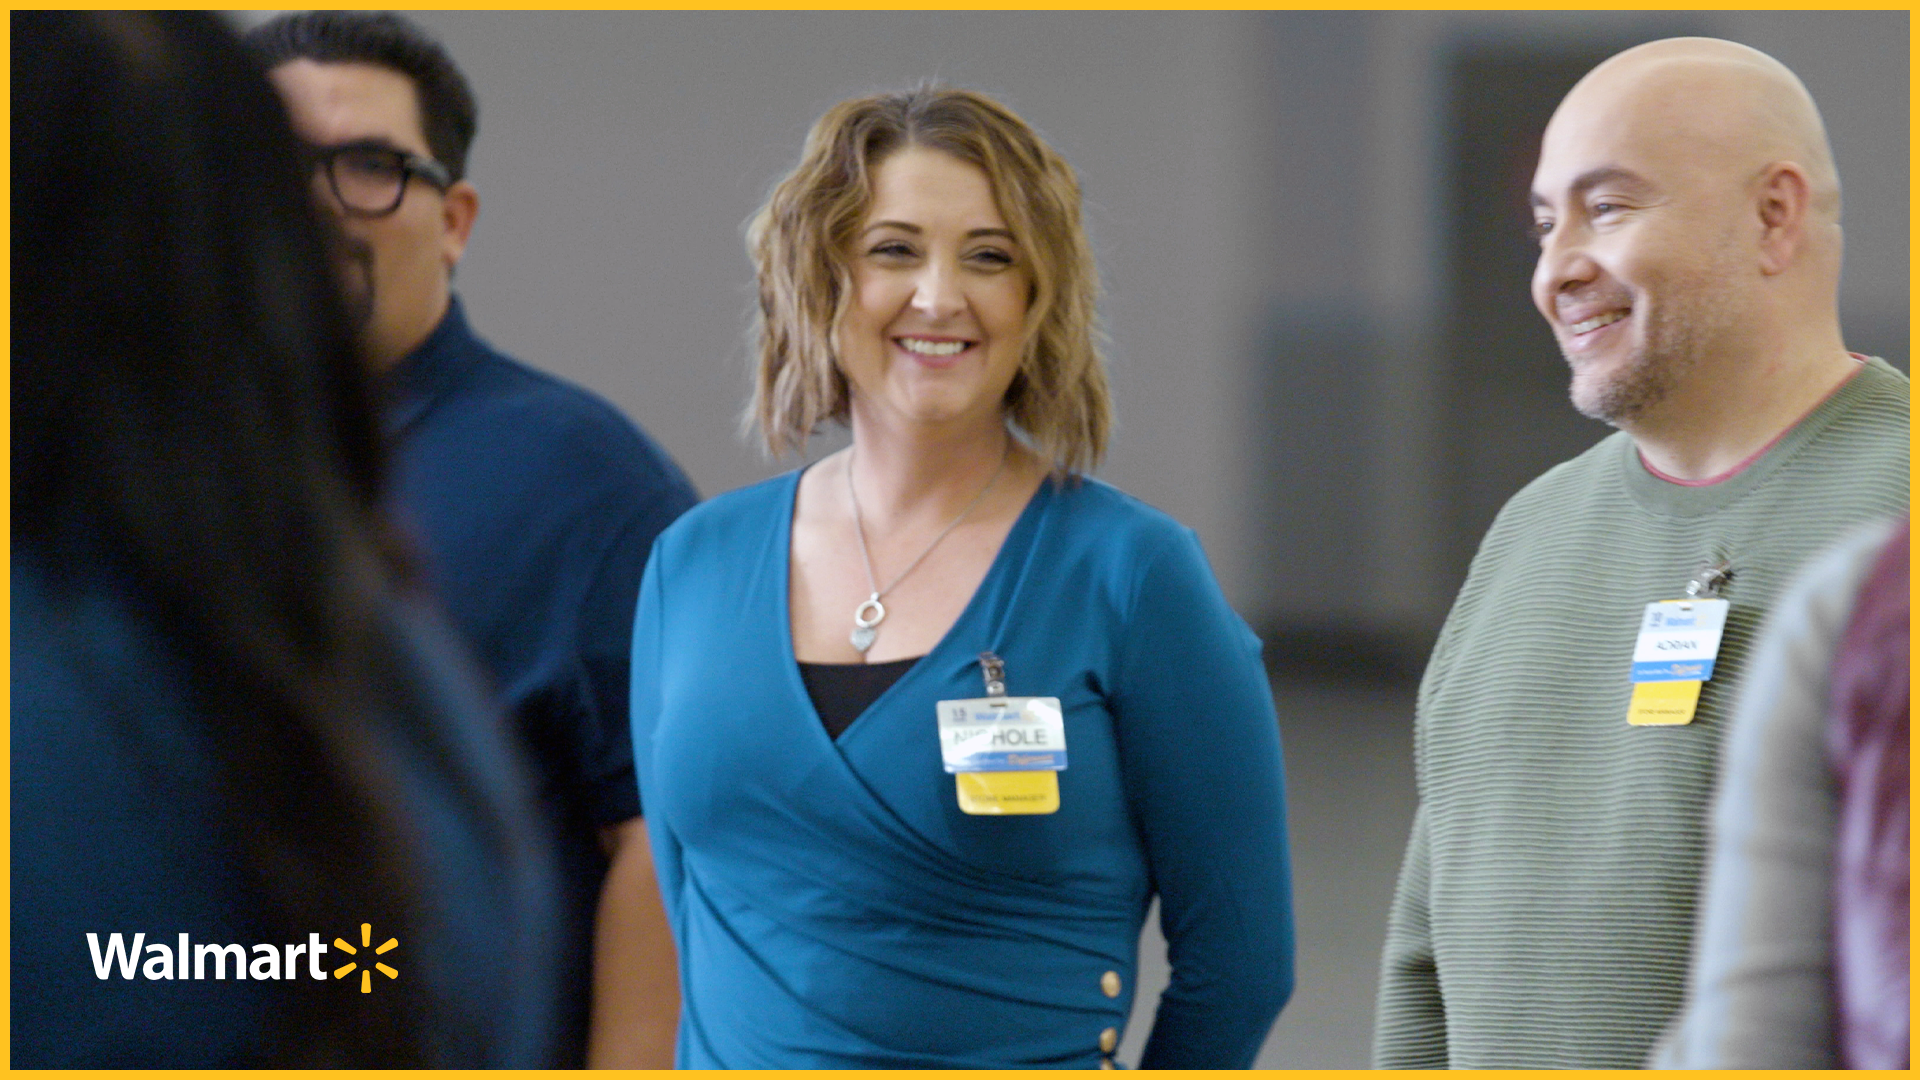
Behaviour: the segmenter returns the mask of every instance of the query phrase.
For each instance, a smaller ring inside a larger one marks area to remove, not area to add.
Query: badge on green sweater
[[[1634,687],[1627,718],[1632,725],[1682,725],[1691,722],[1696,712],[1701,684],[1711,678],[1724,629],[1729,602],[1720,598],[1652,602],[1646,606],[1632,661],[1631,675]]]

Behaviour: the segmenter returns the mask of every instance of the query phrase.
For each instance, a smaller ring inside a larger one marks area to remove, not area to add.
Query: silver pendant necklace
[[[860,550],[870,590],[870,596],[856,607],[853,618],[854,626],[849,639],[854,648],[864,656],[875,641],[878,627],[888,614],[881,600],[921,564],[947,535],[963,522],[994,485],[1003,472],[1009,456],[1011,438],[1003,447],[1003,454],[996,469],[985,485],[950,523],[946,526],[908,566],[883,588],[876,585],[856,491],[852,480],[853,454],[850,448],[846,473],[847,483]]]

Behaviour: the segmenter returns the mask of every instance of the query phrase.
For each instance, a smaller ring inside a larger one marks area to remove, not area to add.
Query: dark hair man
[[[1595,68],[1567,95],[1547,127],[1532,188],[1540,251],[1532,292],[1571,366],[1574,407],[1621,430],[1516,494],[1488,532],[1436,646],[1418,698],[1415,747],[1421,801],[1389,922],[1375,1041],[1376,1065],[1394,1067],[1637,1068],[1681,1001],[1719,739],[1756,627],[1798,565],[1856,524],[1900,514],[1908,495],[1908,380],[1882,361],[1847,353],[1839,333],[1840,189],[1819,116],[1800,81],[1775,60],[1741,45],[1709,39],[1668,39],[1632,48]],[[1708,638],[1713,620],[1724,620],[1716,652]]]
[[[315,195],[339,220],[348,289],[362,307],[364,354],[389,382],[400,504],[421,535],[432,577],[452,618],[495,679],[518,724],[542,796],[554,818],[568,887],[564,940],[567,1025],[556,1066],[580,1066],[586,1058],[590,985],[596,1009],[625,994],[676,994],[671,956],[650,971],[591,972],[594,938],[627,935],[632,919],[661,917],[650,886],[636,890],[652,907],[611,903],[596,925],[596,911],[612,858],[621,873],[651,873],[634,776],[628,716],[629,635],[641,572],[655,535],[697,499],[682,473],[655,444],[603,400],[497,353],[471,331],[450,279],[475,223],[479,195],[465,178],[467,150],[477,128],[474,95],[442,47],[416,26],[394,15],[323,11],[281,17],[251,31],[246,40],[261,55],[314,159]],[[593,1034],[626,1047],[660,1033],[610,1029]],[[665,1066],[670,1060],[672,1032],[655,1060]]]

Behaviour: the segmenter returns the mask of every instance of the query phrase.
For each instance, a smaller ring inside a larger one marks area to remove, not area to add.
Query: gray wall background
[[[1724,35],[1773,53],[1800,73],[1826,114],[1845,186],[1848,246],[1843,308],[1852,347],[1904,361],[1907,348],[1907,13],[617,13],[425,13],[418,19],[443,37],[476,86],[483,112],[471,170],[483,210],[458,282],[479,328],[505,349],[602,392],[660,438],[706,494],[739,486],[793,465],[764,460],[734,427],[748,386],[744,332],[752,285],[741,225],[798,152],[805,129],[833,101],[930,77],[996,94],[1035,124],[1081,172],[1100,267],[1120,425],[1104,476],[1198,530],[1232,601],[1256,625],[1398,632],[1417,644],[1441,619],[1460,572],[1446,551],[1485,522],[1451,523],[1434,463],[1443,457],[1445,360],[1433,346],[1446,321],[1450,64],[1465,50],[1616,47],[1678,31]],[[1555,351],[1514,358],[1552,371],[1541,411],[1568,418]],[[1529,311],[1524,278],[1513,283],[1514,308]],[[1531,149],[1538,131],[1512,133]]]
[[[1448,413],[1449,242],[1458,223],[1448,179],[1456,144],[1448,113],[1462,56],[1604,51],[1680,31],[1729,37],[1768,51],[1799,72],[1826,115],[1845,189],[1848,252],[1842,306],[1850,347],[1905,363],[1908,349],[1908,14],[1707,11],[1690,13],[420,13],[470,75],[483,110],[471,170],[482,212],[458,282],[477,328],[504,349],[603,393],[658,437],[709,495],[792,466],[763,460],[735,427],[748,385],[744,331],[752,287],[741,227],[828,104],[929,77],[993,93],[1035,124],[1080,171],[1101,275],[1120,425],[1104,476],[1197,529],[1233,604],[1267,636],[1280,673],[1300,894],[1301,988],[1260,1062],[1268,1066],[1364,1065],[1382,920],[1413,800],[1406,745],[1408,690],[1484,519],[1456,508],[1502,497],[1541,466],[1539,442],[1478,435],[1468,448]],[[1542,329],[1537,350],[1496,360],[1535,383],[1513,406],[1579,444],[1606,433],[1566,407],[1559,358]],[[1508,462],[1511,468],[1469,493],[1449,460]],[[1530,314],[1524,275],[1510,283],[1513,308]],[[1314,674],[1347,680],[1328,689],[1296,685]],[[1539,130],[1511,132],[1531,153]]]

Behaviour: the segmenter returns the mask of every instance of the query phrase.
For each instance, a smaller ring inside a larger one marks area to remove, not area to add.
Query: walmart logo
[[[399,972],[385,963],[374,963],[370,968],[361,970],[360,992],[371,993],[371,977],[375,969],[390,979],[397,979]],[[383,955],[399,946],[398,938],[390,938],[373,951],[375,955]],[[358,967],[356,962],[350,962],[334,970],[333,975],[336,979],[344,978]],[[361,925],[361,948],[371,947],[372,928],[369,923]],[[350,955],[358,955],[358,949],[339,938],[334,938],[333,946]]]
[[[253,945],[196,943],[185,933],[178,934],[171,945],[157,938],[150,943],[145,933],[134,934],[130,941],[120,932],[111,933],[103,946],[99,933],[85,934],[96,978],[111,979],[117,968],[120,979],[133,980],[138,975],[147,980],[204,980],[210,976],[216,980],[227,980],[230,968],[233,980],[295,980],[303,976],[324,981],[328,976],[320,956],[330,949],[317,934],[309,934],[307,943]],[[371,976],[376,970],[390,979],[398,979],[398,970],[382,961],[361,970],[361,993],[371,993]],[[341,980],[360,967],[356,960],[333,970],[332,978]],[[397,938],[390,937],[372,952],[378,957],[399,947]],[[336,936],[332,946],[349,955],[358,955],[360,950]],[[361,923],[361,948],[371,948],[372,925]]]

